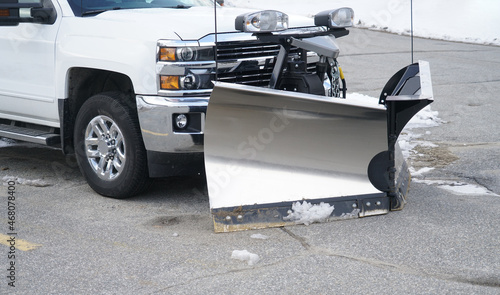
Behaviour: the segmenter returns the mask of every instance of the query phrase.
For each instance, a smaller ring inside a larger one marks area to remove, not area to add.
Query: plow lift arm
[[[223,83],[216,83],[207,108],[205,135],[205,165],[210,205],[216,232],[226,232],[348,218],[385,214],[392,210],[401,210],[406,202],[411,176],[396,140],[408,121],[419,111],[433,101],[429,64],[423,61],[407,66],[394,75],[383,89],[378,105],[368,102],[326,96],[322,81],[329,70],[312,74],[291,69],[303,67],[299,62],[289,59],[290,47],[317,52],[322,62],[331,63],[340,54],[334,38],[348,35],[346,27],[353,24],[338,15],[343,15],[352,20],[352,11],[349,7],[317,14],[314,24],[328,28],[321,30],[314,29],[286,30],[287,25],[279,22],[287,17],[280,15],[273,15],[279,21],[267,31],[260,28],[255,34],[259,40],[281,44],[269,88]],[[236,30],[249,31],[245,26],[254,23],[248,19],[256,15],[244,15],[236,18]],[[282,32],[275,32],[279,26],[284,27]]]

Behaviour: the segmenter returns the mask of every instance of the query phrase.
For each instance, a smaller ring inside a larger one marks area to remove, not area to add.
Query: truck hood
[[[123,29],[132,32],[142,32],[146,35],[155,35],[156,39],[160,39],[171,38],[173,33],[182,40],[197,40],[205,36],[214,32],[214,9],[210,7],[193,7],[188,9],[179,9],[157,8],[113,10],[105,12],[93,17],[97,20],[108,22],[117,22],[123,24]],[[237,16],[246,13],[256,11],[256,10],[223,7],[217,9],[217,27],[219,33],[230,32],[235,32],[234,21]],[[314,22],[312,18],[297,16],[289,16],[290,22],[290,27],[298,27],[313,26]]]

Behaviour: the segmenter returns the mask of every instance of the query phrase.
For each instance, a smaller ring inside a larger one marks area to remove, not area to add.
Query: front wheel
[[[145,190],[149,183],[146,152],[144,147],[137,117],[132,108],[126,105],[126,98],[124,94],[116,92],[97,94],[87,100],[82,106],[76,118],[74,137],[76,157],[81,171],[90,186],[98,193],[107,197],[124,198],[138,194]]]

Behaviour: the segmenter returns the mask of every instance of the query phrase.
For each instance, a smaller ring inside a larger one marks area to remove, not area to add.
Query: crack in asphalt
[[[400,265],[380,260],[363,257],[353,256],[333,251],[329,249],[310,245],[305,238],[300,236],[285,228],[282,228],[283,231],[296,240],[309,252],[314,254],[351,260],[352,261],[370,265],[375,267],[400,273],[418,276],[422,276],[442,280],[486,287],[500,288],[500,279],[492,275],[485,277],[468,277],[461,274],[455,274],[447,273],[444,271],[428,269],[418,269],[403,265]]]
[[[307,243],[306,239],[297,235],[291,231],[286,228],[287,227],[282,227],[281,230],[296,240],[300,242],[304,249],[309,250],[311,249],[311,245],[308,243]]]
[[[458,179],[465,179],[475,183],[478,186],[485,188],[488,192],[492,194],[496,194],[494,190],[486,184],[485,184],[483,179],[475,176],[469,176],[465,175],[462,173],[454,173]]]
[[[314,246],[308,243],[307,239],[294,233],[294,232],[282,226],[281,230],[298,242],[299,242],[306,252],[290,258],[304,257],[311,254],[316,255],[320,255],[345,259],[359,263],[366,264],[378,268],[402,274],[411,275],[430,278],[452,282],[461,283],[484,287],[500,288],[500,280],[496,277],[492,275],[488,276],[484,276],[468,277],[462,274],[450,273],[443,270],[431,269],[420,269],[388,262],[376,259],[354,256],[342,253],[336,252],[330,249]],[[282,260],[274,263],[258,265],[258,266],[241,269],[231,269],[221,273],[206,275],[190,279],[182,283],[158,289],[147,294],[162,294],[169,290],[176,288],[188,286],[192,283],[197,281],[224,276],[231,274],[250,272],[256,269],[271,267],[282,262]]]
[[[481,178],[475,177],[471,177],[471,179],[477,183],[479,185],[487,189],[489,192],[494,193],[495,193],[491,187],[490,187],[482,181],[478,180]]]

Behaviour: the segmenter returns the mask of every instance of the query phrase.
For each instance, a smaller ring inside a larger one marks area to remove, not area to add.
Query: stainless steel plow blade
[[[421,62],[402,69],[387,84],[380,99],[382,104],[334,98],[248,86],[220,83],[214,88],[207,111],[205,142],[205,162],[211,210],[216,232],[224,232],[312,222],[383,214],[403,208],[409,187],[410,175],[396,141],[398,135],[411,117],[433,100],[428,63]]]

